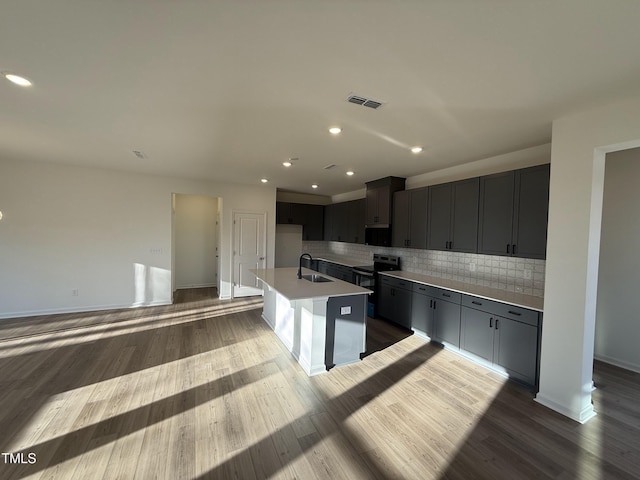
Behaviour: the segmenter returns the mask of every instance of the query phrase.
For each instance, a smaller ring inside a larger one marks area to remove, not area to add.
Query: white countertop
[[[295,300],[322,297],[331,297],[361,294],[370,294],[372,291],[335,278],[322,273],[320,276],[331,278],[332,282],[315,283],[304,279],[297,279],[297,267],[289,267],[287,268],[264,269],[250,270],[259,279],[290,300]],[[317,272],[305,268],[301,269],[303,274],[317,274]]]
[[[431,286],[442,288],[464,294],[471,295],[489,300],[493,300],[512,305],[542,312],[544,304],[544,298],[513,292],[451,280],[403,271],[394,271],[392,272],[380,272],[381,274],[393,277],[407,280]]]

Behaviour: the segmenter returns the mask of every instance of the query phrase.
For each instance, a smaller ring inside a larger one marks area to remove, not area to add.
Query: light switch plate
[[[340,308],[340,314],[343,315],[347,315],[351,314],[351,306],[344,306]]]

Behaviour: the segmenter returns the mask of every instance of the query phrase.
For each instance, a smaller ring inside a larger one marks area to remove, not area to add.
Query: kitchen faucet
[[[304,256],[308,257],[310,261],[313,261],[312,256],[308,253],[304,253],[300,256],[299,261],[299,266],[297,274],[297,278],[300,279],[302,278],[302,260]]]

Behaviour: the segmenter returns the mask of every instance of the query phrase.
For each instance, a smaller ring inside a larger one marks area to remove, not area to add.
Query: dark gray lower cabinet
[[[380,286],[378,295],[378,315],[384,318],[400,325],[410,330],[412,322],[411,318],[412,298],[412,282],[380,275]]]
[[[454,347],[460,347],[460,294],[435,287],[413,283],[411,328],[425,334],[433,340]]]
[[[350,283],[354,283],[352,268],[343,265],[335,264],[330,262],[326,262],[327,264],[326,270],[326,274],[330,276]]]
[[[531,310],[419,283],[381,275],[378,302],[378,315],[428,337],[433,341],[444,344],[448,348],[459,349],[480,363],[507,374],[511,378],[537,391],[539,374],[539,360],[542,314]]]
[[[434,316],[434,323],[432,339],[452,346],[459,347],[460,343],[460,313],[461,309],[460,305],[439,299],[433,302]]]
[[[537,389],[538,379],[538,359],[540,332],[540,320],[538,312],[533,311],[465,295],[463,299],[463,304],[461,316],[461,349],[483,359],[490,364],[504,370],[511,378]]]

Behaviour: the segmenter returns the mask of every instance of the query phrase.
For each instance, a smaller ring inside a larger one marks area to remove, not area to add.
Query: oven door
[[[374,290],[375,284],[375,278],[373,273],[355,269],[353,269],[354,283],[359,286],[372,290]]]

